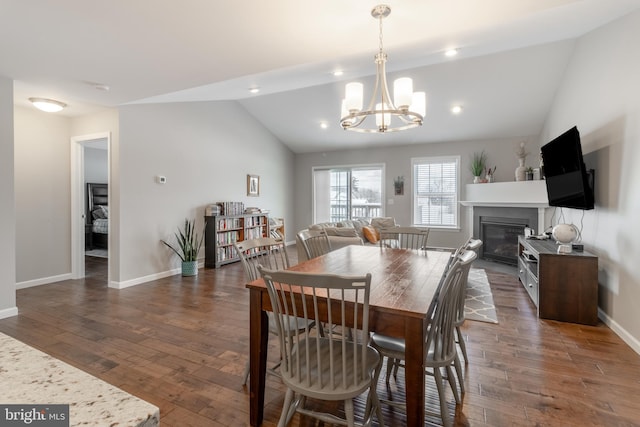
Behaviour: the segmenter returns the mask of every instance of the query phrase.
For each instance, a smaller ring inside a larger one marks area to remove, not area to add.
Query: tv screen
[[[575,126],[545,145],[541,148],[549,205],[553,206],[580,209],[594,209],[593,172],[586,169],[583,159],[579,131]]]

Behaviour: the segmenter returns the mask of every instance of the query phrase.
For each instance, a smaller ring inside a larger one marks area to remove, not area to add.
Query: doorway
[[[87,183],[99,183],[107,187],[106,201],[110,199],[110,132],[75,137],[71,138],[71,202],[72,240],[72,279],[86,278],[87,267],[85,262],[86,250],[91,250],[93,255],[106,256],[106,284],[110,284],[110,234],[102,235],[100,240],[108,243],[98,248],[92,244],[94,234],[92,228],[93,217],[87,208],[88,200]],[[89,265],[91,266],[105,264],[104,258]],[[106,215],[106,229],[110,229],[110,215]],[[108,206],[108,202],[104,203]]]

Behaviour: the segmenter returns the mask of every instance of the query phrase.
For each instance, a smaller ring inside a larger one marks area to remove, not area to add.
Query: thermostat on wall
[[[167,180],[165,176],[158,175],[156,178],[156,182],[160,184],[164,184],[168,181]]]

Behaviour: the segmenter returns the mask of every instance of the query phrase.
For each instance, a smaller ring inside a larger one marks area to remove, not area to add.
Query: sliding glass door
[[[383,165],[369,165],[371,166],[349,167],[315,168],[313,172],[314,180],[314,223],[329,222],[338,222],[351,219],[370,218],[383,216],[383,185]]]

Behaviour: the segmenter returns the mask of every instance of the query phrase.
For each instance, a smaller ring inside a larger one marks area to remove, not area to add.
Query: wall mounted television
[[[586,169],[583,158],[579,132],[575,126],[546,144],[541,148],[547,192],[550,206],[588,210],[594,208],[594,171]]]

